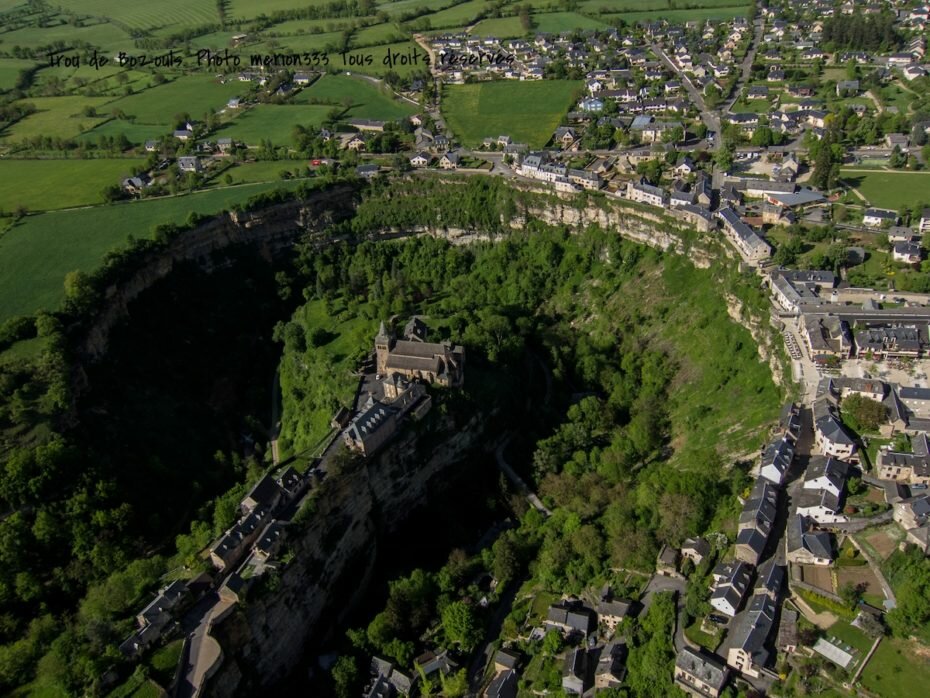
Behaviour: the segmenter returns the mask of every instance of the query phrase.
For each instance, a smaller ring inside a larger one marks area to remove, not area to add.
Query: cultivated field
[[[183,223],[191,212],[210,214],[225,209],[258,193],[282,186],[296,186],[297,182],[278,182],[220,189],[183,196],[58,212],[50,212],[28,217],[0,237],[0,323],[13,315],[27,315],[42,309],[56,309],[63,299],[63,279],[68,272],[74,270],[92,271],[99,266],[107,252],[125,245],[130,235],[138,238],[150,236],[157,223]]]
[[[108,184],[118,184],[123,177],[129,176],[131,167],[141,165],[144,159],[121,159],[65,160],[0,160],[0,202],[9,210],[22,205],[31,211],[66,208],[103,202],[102,189]]]
[[[447,86],[443,94],[442,105],[443,114],[449,126],[465,145],[474,146],[480,144],[483,138],[491,136],[510,135],[515,142],[525,143],[534,149],[543,146],[551,137],[553,132],[580,92],[582,83],[575,81],[506,81],[486,83]]]
[[[883,560],[887,559],[896,548],[898,543],[898,538],[889,534],[892,532],[882,529],[863,536],[864,542],[868,544]]]
[[[838,587],[842,587],[846,583],[852,583],[853,585],[864,584],[866,594],[883,598],[883,594],[881,586],[875,574],[869,565],[862,565],[860,566],[850,566],[837,568],[837,581]]]
[[[219,22],[215,0],[160,0],[156,2],[124,2],[120,0],[72,0],[68,4],[68,9],[76,13],[107,19],[118,18],[120,23],[131,28],[148,29],[167,26],[183,28]],[[271,4],[266,0],[262,4]]]
[[[833,593],[834,591],[831,572],[829,568],[812,565],[798,565],[802,573],[802,581],[806,583],[828,592]]]

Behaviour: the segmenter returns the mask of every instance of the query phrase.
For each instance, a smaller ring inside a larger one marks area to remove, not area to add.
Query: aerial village
[[[516,61],[475,67],[455,62],[433,68],[436,79],[454,84],[489,79],[544,80],[582,69],[586,90],[543,150],[533,150],[503,134],[488,134],[481,148],[464,149],[444,127],[438,110],[413,117],[404,124],[358,120],[352,133],[320,132],[332,155],[313,162],[331,165],[348,150],[363,158],[356,174],[367,179],[393,168],[363,159],[378,153],[386,133],[398,134],[404,153],[397,169],[462,171],[504,176],[568,193],[586,191],[669,213],[703,234],[717,232],[745,269],[757,274],[771,296],[771,319],[785,338],[785,352],[802,394],[785,408],[754,464],[755,483],[742,499],[735,540],[720,534],[661,549],[655,574],[618,592],[609,586],[553,600],[528,618],[520,637],[540,639],[555,630],[564,643],[561,689],[569,695],[589,695],[622,685],[625,672],[625,621],[644,612],[657,591],[675,592],[679,611],[694,579],[702,582],[707,612],[687,630],[676,627],[674,683],[691,695],[717,698],[731,685],[771,693],[801,659],[818,656],[846,672],[853,685],[882,640],[882,616],[897,604],[880,562],[900,546],[930,551],[930,333],[930,286],[923,287],[918,272],[926,272],[923,236],[930,231],[930,190],[915,191],[916,201],[896,209],[877,207],[835,174],[838,167],[926,168],[930,121],[878,98],[890,90],[927,89],[926,37],[930,4],[801,2],[770,2],[753,21],[658,23],[579,37],[540,35],[533,41],[437,35],[430,40],[434,52],[513,54]],[[326,474],[327,457],[341,447],[370,458],[409,420],[420,420],[431,407],[427,385],[462,386],[465,348],[427,341],[427,325],[413,317],[398,336],[382,322],[352,410],[335,414],[331,439],[318,464],[302,473],[288,466],[265,475],[241,502],[239,521],[209,548],[214,573],[167,586],[138,616],[138,628],[122,645],[129,655],[180,629],[182,619],[209,588],[219,590],[213,608],[199,613],[202,628],[245,595],[250,585],[281,561],[289,523]],[[822,52],[824,24],[835,14],[877,13],[890,7],[904,44],[898,51]],[[417,659],[418,676],[374,656],[366,697],[412,695],[419,678],[452,671],[456,665],[441,647]],[[490,657],[484,697],[514,698],[530,658],[506,640]],[[176,158],[181,171],[198,173],[242,144],[204,140],[208,125],[190,123],[173,138],[197,152]],[[815,256],[792,249],[792,239],[831,226],[829,245],[815,238]],[[832,611],[854,606],[841,631],[812,633]],[[859,145],[837,153],[831,129],[857,133]],[[312,77],[294,73],[288,81],[272,80],[273,90],[297,90]],[[150,174],[124,181],[127,192],[149,186]],[[250,83],[269,82],[264,75],[244,73],[237,79]],[[810,157],[826,139],[829,153]],[[826,253],[842,256],[834,266]]]

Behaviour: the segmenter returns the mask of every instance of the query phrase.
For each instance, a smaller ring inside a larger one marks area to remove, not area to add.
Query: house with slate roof
[[[785,437],[769,444],[763,451],[760,470],[760,476],[779,486],[782,484],[794,458],[794,441]]]
[[[711,587],[711,594],[710,603],[713,608],[732,618],[736,615],[748,590],[751,572],[748,565],[741,561],[734,561],[729,563],[720,563],[713,569],[713,577],[714,581]]]
[[[759,677],[762,669],[769,661],[771,653],[767,646],[774,624],[776,613],[776,602],[768,594],[753,594],[747,613],[742,614],[730,628],[727,643],[729,647],[727,655],[727,664],[737,671],[755,678]]]
[[[756,481],[750,496],[744,504],[738,523],[736,546],[736,555],[737,559],[756,566],[763,553],[774,524],[777,510],[778,492],[777,488],[764,478],[759,477]]]
[[[786,554],[787,560],[796,564],[804,564],[824,566],[829,565],[833,559],[833,546],[832,539],[829,533],[817,530],[812,520],[796,514],[788,520]]]
[[[561,630],[566,635],[579,634],[586,636],[590,633],[594,625],[593,613],[579,602],[575,601],[565,601],[549,607],[544,624]]]
[[[817,397],[813,404],[813,413],[816,447],[825,455],[847,460],[853,457],[857,449],[855,440],[843,424],[837,412],[837,408],[832,395],[828,392]]]
[[[724,662],[715,655],[686,646],[677,655],[675,664],[674,677],[675,684],[692,696],[700,698],[718,698],[728,678],[729,670]]]
[[[930,446],[926,432],[920,432],[912,439],[912,452],[908,453],[895,451],[889,448],[879,449],[876,461],[876,466],[880,478],[915,485],[930,485]]]

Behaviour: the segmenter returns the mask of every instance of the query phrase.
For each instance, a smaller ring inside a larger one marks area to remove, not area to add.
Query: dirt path
[[[792,595],[791,599],[794,604],[799,608],[806,619],[822,629],[827,629],[839,620],[837,616],[829,612],[815,613],[811,607],[798,595]]]
[[[870,91],[865,91],[864,96],[871,100],[875,106],[876,110],[879,114],[884,111],[884,107],[874,94]]]

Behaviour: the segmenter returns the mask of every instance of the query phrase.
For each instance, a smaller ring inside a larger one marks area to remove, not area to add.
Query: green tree
[[[333,666],[332,675],[337,698],[349,698],[358,694],[360,687],[360,676],[356,660],[353,656],[347,655],[342,655]]]
[[[462,601],[456,601],[449,604],[443,609],[441,614],[443,631],[450,642],[458,645],[464,652],[470,652],[480,639],[480,628],[472,606]]]

